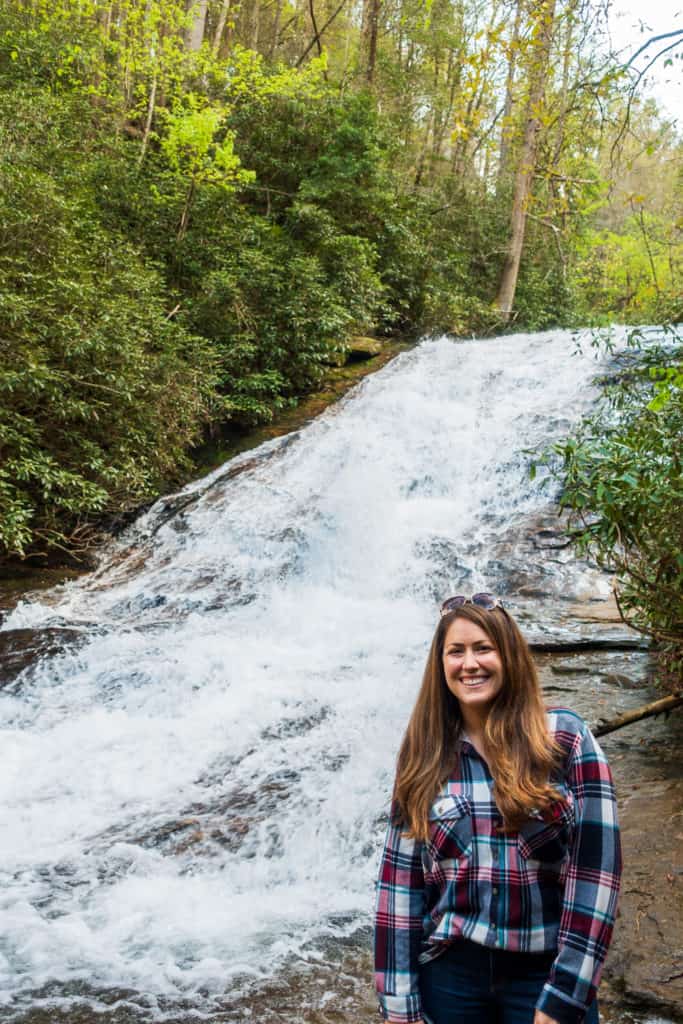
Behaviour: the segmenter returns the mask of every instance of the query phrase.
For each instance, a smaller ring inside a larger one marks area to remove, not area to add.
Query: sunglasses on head
[[[464,595],[456,595],[445,600],[440,607],[440,614],[442,616],[464,605],[471,604],[481,607],[485,610],[490,611],[496,608],[503,608],[502,602],[493,594],[485,592],[480,592],[468,597]]]

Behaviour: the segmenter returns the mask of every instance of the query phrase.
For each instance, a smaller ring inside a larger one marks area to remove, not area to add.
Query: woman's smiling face
[[[478,716],[487,714],[491,705],[503,686],[503,664],[497,649],[488,635],[481,627],[465,618],[456,617],[449,626],[444,639],[443,656],[443,665],[446,682],[450,691],[460,703],[462,711],[470,710]]]

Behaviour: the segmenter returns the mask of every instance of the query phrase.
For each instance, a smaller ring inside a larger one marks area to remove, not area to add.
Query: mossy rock
[[[364,360],[374,358],[382,352],[383,348],[383,342],[374,338],[362,336],[357,336],[352,338],[348,346],[348,351],[347,362]]]

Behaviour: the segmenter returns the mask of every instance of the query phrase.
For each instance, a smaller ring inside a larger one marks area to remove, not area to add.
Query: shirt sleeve
[[[425,886],[422,859],[422,842],[409,838],[398,826],[389,823],[381,861],[376,896],[374,940],[375,960],[375,981],[381,1009],[384,1019],[395,1024],[412,1024],[422,1020],[422,1015],[418,979],[418,961],[422,935],[425,898]]]
[[[615,919],[621,872],[621,854],[613,780],[604,753],[584,723],[570,760],[567,780],[574,796],[576,817],[564,889],[557,956],[536,1007],[562,1024],[579,1024],[594,998],[611,938]]]

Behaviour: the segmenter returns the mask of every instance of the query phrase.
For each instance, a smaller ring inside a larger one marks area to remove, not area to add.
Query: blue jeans
[[[425,1024],[533,1024],[535,1005],[548,978],[555,953],[518,953],[493,949],[462,939],[452,944],[442,956],[420,967],[420,988]],[[597,1000],[593,1002],[584,1019],[584,1024],[598,1024]]]

